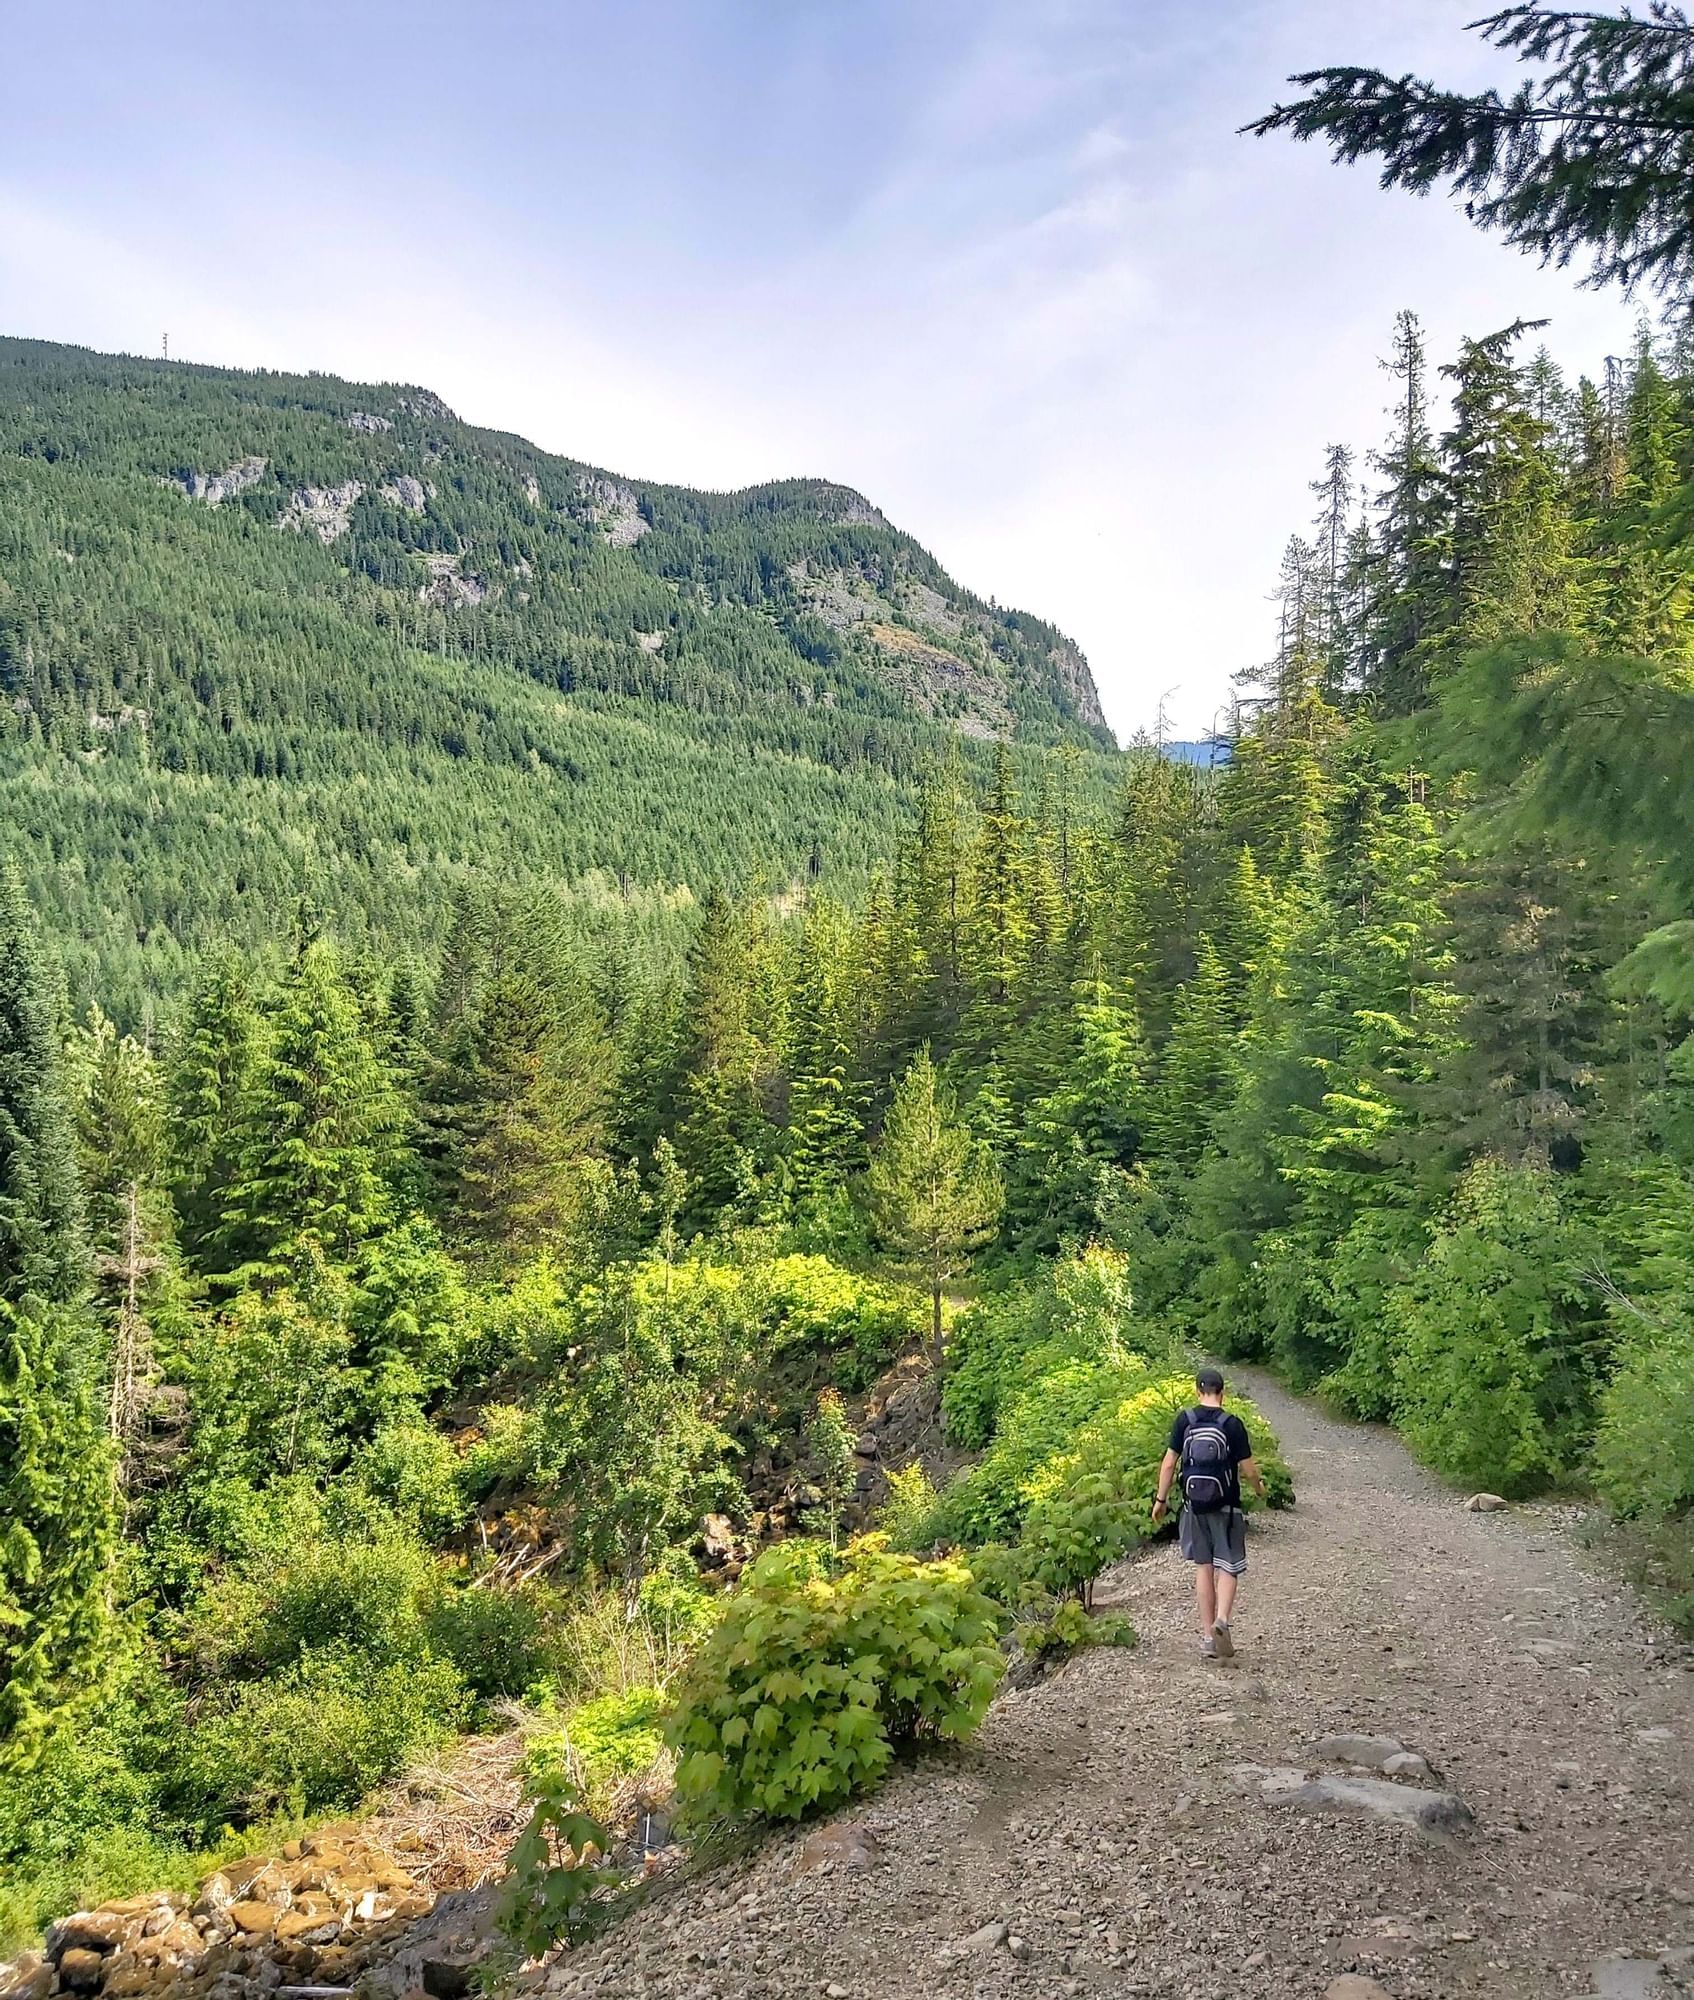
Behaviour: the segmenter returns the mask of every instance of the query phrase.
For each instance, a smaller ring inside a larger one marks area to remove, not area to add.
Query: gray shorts
[[[1236,1506],[1200,1513],[1184,1504],[1179,1517],[1179,1541],[1182,1554],[1191,1563],[1210,1566],[1233,1576],[1243,1575],[1247,1565],[1244,1510]]]

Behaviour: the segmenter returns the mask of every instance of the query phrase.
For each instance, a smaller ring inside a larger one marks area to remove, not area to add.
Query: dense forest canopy
[[[441,914],[455,887],[498,856],[507,875],[564,889],[590,929],[615,910],[676,941],[665,914],[717,886],[829,880],[856,891],[887,852],[938,740],[1111,748],[1086,663],[1053,627],[973,598],[857,494],[815,479],[721,494],[627,481],[460,422],[427,391],[106,356],[44,343],[0,339],[0,831],[62,933],[74,992],[133,1024],[159,995],[179,992],[195,953],[222,935],[257,943],[300,899],[390,948],[441,942]]]

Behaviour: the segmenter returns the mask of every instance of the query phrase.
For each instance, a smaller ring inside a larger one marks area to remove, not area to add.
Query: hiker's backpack
[[[1180,1475],[1185,1501],[1194,1512],[1213,1512],[1228,1504],[1233,1455],[1221,1412],[1201,1407],[1190,1411],[1180,1456]]]

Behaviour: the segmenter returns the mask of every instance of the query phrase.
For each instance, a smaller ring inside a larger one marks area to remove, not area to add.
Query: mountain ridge
[[[482,869],[578,892],[591,905],[753,880],[862,884],[887,858],[924,768],[950,753],[977,762],[1002,742],[1023,762],[1065,743],[1104,765],[1116,755],[1082,654],[1053,626],[977,600],[855,490],[824,480],[777,481],[722,494],[635,480],[461,423],[434,392],[0,340],[0,839],[62,921],[71,991],[139,1015],[214,934],[268,925],[301,901],[391,948],[434,931],[456,884]]]

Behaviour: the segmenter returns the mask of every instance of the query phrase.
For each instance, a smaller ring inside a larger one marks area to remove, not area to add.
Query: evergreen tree
[[[1422,327],[1415,314],[1405,310],[1396,317],[1392,357],[1381,365],[1397,379],[1390,440],[1370,462],[1385,482],[1376,499],[1375,553],[1369,601],[1365,609],[1360,685],[1377,713],[1402,715],[1421,704],[1426,688],[1424,645],[1441,621],[1444,598],[1439,557],[1445,521],[1440,474],[1428,409],[1428,363]]]
[[[34,919],[15,869],[0,868],[0,1300],[18,1306],[32,1300],[59,1306],[81,1298],[89,1276],[88,1251],[72,1121],[64,1087],[54,991],[47,972]]]
[[[985,1242],[1000,1214],[1004,1194],[984,1146],[959,1118],[952,1092],[938,1074],[927,1050],[921,1051],[896,1088],[867,1177],[866,1190],[872,1218],[882,1239],[921,1269],[930,1292],[932,1361],[938,1374],[943,1364],[942,1305],[945,1289],[969,1251]]]
[[[97,1402],[97,1374],[88,1318],[76,1305],[51,1302],[36,1294],[19,1303],[0,1299],[0,1587],[0,1778],[27,1771],[37,1762],[57,1722],[100,1677],[109,1637],[108,1596],[114,1548],[114,1485]]]
[[[241,1121],[237,1174],[216,1234],[224,1258],[243,1277],[272,1283],[316,1260],[345,1264],[392,1214],[388,1174],[400,1112],[388,1073],[371,1045],[360,1010],[331,944],[320,939],[304,946],[280,989],[268,1026],[264,1054]]]
[[[185,1248],[196,1255],[210,1247],[222,1220],[237,1173],[236,1151],[262,1043],[262,1029],[248,968],[236,953],[218,953],[192,994],[168,1064],[168,1127],[172,1188]]]
[[[509,971],[491,979],[461,1016],[447,1053],[445,1101],[437,1107],[436,1126],[444,1133],[443,1190],[445,1210],[455,1231],[490,1254],[521,1258],[565,1237],[582,1196],[581,1170],[601,1145],[613,1080],[612,1051],[590,996],[579,982],[547,991],[528,973]]]
[[[1177,995],[1169,1038],[1161,1057],[1150,1128],[1160,1163],[1178,1173],[1191,1170],[1209,1148],[1214,1121],[1224,1108],[1231,1074],[1230,975],[1210,937],[1204,937],[1199,946],[1194,974]]]
[[[110,1373],[107,1427],[117,1452],[120,1486],[130,1484],[133,1450],[156,1380],[155,1333],[160,1321],[181,1322],[182,1303],[174,1250],[174,1218],[166,1185],[167,1133],[163,1074],[150,1049],[132,1037],[121,1035],[97,1007],[70,1042],[70,1066],[101,1316],[109,1331]]]
[[[106,1636],[107,1586],[113,1534],[113,1485],[97,1413],[98,1360],[85,1298],[90,1272],[71,1111],[65,1088],[53,994],[33,918],[14,870],[0,871],[0,1773],[28,1769],[38,1756],[59,1710],[97,1678]]]
[[[1562,265],[1581,252],[1593,257],[1592,282],[1652,283],[1677,299],[1694,292],[1694,239],[1686,204],[1687,147],[1694,128],[1694,26],[1672,5],[1608,13],[1511,5],[1470,25],[1523,63],[1547,66],[1508,97],[1491,88],[1472,94],[1443,90],[1420,79],[1354,66],[1323,68],[1292,77],[1309,95],[1274,109],[1245,129],[1261,136],[1277,131],[1327,139],[1337,160],[1380,159],[1382,184],[1421,192],[1447,181],[1478,226],[1499,230],[1516,246]]]
[[[1577,578],[1571,524],[1546,430],[1530,409],[1511,350],[1523,327],[1521,322],[1483,339],[1462,341],[1458,360],[1441,371],[1453,381],[1454,425],[1443,441],[1443,473],[1451,510],[1447,539],[1447,626],[1442,641],[1443,665],[1459,650],[1490,644],[1508,635],[1567,626],[1577,611]]]

